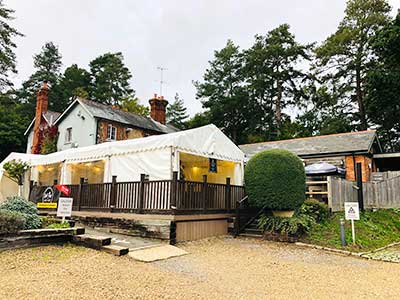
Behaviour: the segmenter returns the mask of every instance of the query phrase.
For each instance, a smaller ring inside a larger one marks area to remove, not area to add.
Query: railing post
[[[237,237],[238,236],[240,232],[239,233],[240,227],[240,205],[242,205],[238,202],[236,202],[236,208],[235,225],[235,232],[234,237]]]
[[[110,211],[112,212],[115,207],[116,203],[117,191],[117,176],[113,175],[115,176],[112,176],[112,181],[110,195]]]
[[[171,185],[171,192],[170,207],[172,210],[176,210],[177,208],[177,190],[178,176],[178,172],[174,171],[173,174]]]
[[[142,213],[144,205],[144,196],[145,196],[144,192],[146,176],[145,174],[140,174],[140,185],[139,202],[139,213]]]
[[[77,207],[79,212],[81,209],[81,204],[82,194],[82,190],[84,182],[84,178],[80,178],[80,182],[78,192]]]
[[[207,209],[207,196],[208,186],[207,179],[207,175],[203,175],[203,196],[202,194],[203,198],[203,210],[206,211]]]
[[[225,194],[226,202],[225,207],[227,211],[227,212],[231,210],[231,188],[230,177],[227,177],[226,180]]]

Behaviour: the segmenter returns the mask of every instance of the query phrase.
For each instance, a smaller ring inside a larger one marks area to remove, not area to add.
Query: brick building
[[[58,132],[57,143],[57,150],[60,151],[80,147],[88,146],[105,142],[112,141],[131,139],[174,132],[178,130],[174,127],[166,123],[166,109],[168,102],[162,97],[155,96],[149,100],[150,108],[150,118],[126,111],[113,106],[106,105],[93,101],[81,98],[75,99],[63,113],[53,112],[48,110],[48,88],[46,82],[38,93],[35,117],[24,134],[28,136],[27,153],[40,153],[40,145],[43,140],[43,130],[52,127]]]
[[[377,171],[377,166],[374,159],[374,155],[382,152],[381,146],[374,130],[364,131],[336,134],[287,140],[240,145],[241,150],[245,153],[247,159],[249,159],[255,154],[264,150],[273,149],[286,149],[296,154],[304,161],[305,165],[308,165],[323,161],[345,169],[346,171],[346,179],[355,181],[355,167],[357,163],[361,163],[362,169],[362,178],[364,182],[370,180],[371,173]]]

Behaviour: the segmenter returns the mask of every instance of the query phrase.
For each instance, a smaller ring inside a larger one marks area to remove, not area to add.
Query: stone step
[[[102,251],[104,251],[111,254],[118,256],[120,256],[128,254],[129,250],[129,248],[116,245],[111,244],[111,245],[102,246],[100,249]]]
[[[102,246],[110,245],[111,243],[111,238],[109,237],[91,235],[87,234],[82,234],[84,235],[74,235],[72,241],[76,244],[95,249],[100,250]]]

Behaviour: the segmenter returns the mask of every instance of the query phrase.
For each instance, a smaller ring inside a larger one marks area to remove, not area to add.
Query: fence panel
[[[144,196],[143,209],[152,210],[169,210],[170,208],[171,181],[167,180],[160,181],[148,181],[144,182]]]
[[[178,181],[177,187],[177,191],[176,200],[178,210],[191,210],[202,209],[204,208],[203,197],[203,188],[204,184],[201,182],[182,181]]]
[[[117,183],[116,186],[117,190],[116,197],[116,201],[115,208],[118,209],[137,209],[139,208],[140,186],[140,182],[124,182],[120,183]]]
[[[393,177],[386,180],[373,182],[363,182],[363,199],[365,208],[400,208],[400,177]],[[358,202],[357,191],[354,187],[357,183],[337,178],[332,178],[331,184],[332,194],[332,211],[343,211],[344,207],[344,202]]]
[[[226,197],[225,199],[226,193],[226,186],[222,184],[207,184],[206,208],[207,209],[215,210],[222,209],[226,209]]]
[[[83,184],[82,187],[80,203],[82,208],[95,209],[110,209],[111,188],[112,184],[110,183],[102,183],[100,184]]]

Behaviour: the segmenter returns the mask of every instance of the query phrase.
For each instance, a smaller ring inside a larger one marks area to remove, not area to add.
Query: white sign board
[[[61,197],[59,199],[57,211],[57,216],[60,217],[70,217],[72,213],[72,208],[73,198]]]
[[[358,220],[360,219],[359,212],[359,203],[357,202],[345,202],[345,219],[348,220]]]

